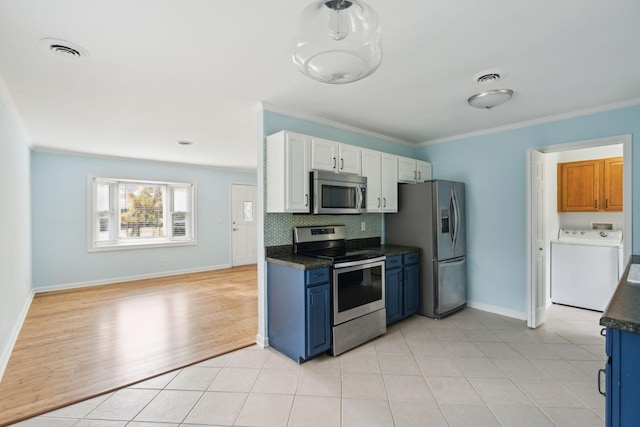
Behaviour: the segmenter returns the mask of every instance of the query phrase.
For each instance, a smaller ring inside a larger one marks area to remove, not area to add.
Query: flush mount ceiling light
[[[473,107],[483,109],[491,109],[504,103],[511,99],[513,94],[513,90],[507,89],[496,89],[482,92],[472,96],[468,99],[468,103]]]
[[[52,53],[66,58],[80,58],[85,57],[89,55],[88,51],[80,46],[70,42],[64,40],[51,38],[44,38],[39,41]]]
[[[354,82],[370,75],[378,68],[382,60],[382,46],[381,31],[377,15],[373,9],[359,0],[316,0],[302,11],[298,32],[294,40],[293,60],[300,72],[317,81],[333,84],[341,84]]]

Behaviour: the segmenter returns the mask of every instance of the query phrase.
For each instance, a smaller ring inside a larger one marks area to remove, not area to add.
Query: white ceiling
[[[367,0],[380,16],[383,32],[384,60],[378,71],[366,79],[347,85],[326,85],[307,78],[298,72],[291,61],[291,45],[299,13],[311,1],[291,0],[0,0],[0,72],[35,148],[40,148],[248,169],[256,168],[257,122],[260,101],[292,114],[318,117],[371,131],[411,143],[425,142],[535,119],[640,99],[640,0],[483,0]],[[510,88],[516,92],[511,102],[489,111],[470,108],[465,100],[474,93],[493,88]],[[48,37],[63,39],[83,46],[91,55],[76,61],[51,54],[39,40]],[[481,86],[471,76],[493,67],[508,71],[506,80]],[[178,146],[178,140],[195,141],[191,147]]]

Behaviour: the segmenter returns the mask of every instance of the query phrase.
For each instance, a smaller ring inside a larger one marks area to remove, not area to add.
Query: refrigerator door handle
[[[450,207],[452,219],[451,231],[451,235],[452,245],[455,253],[455,248],[457,241],[457,209],[456,202],[455,193],[453,189],[451,189]]]

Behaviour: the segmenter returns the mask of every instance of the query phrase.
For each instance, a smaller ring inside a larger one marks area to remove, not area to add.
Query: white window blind
[[[105,177],[92,177],[92,205],[91,209],[92,229],[91,249],[97,249],[177,243],[195,242],[194,219],[194,185],[190,183],[178,183],[128,180]]]

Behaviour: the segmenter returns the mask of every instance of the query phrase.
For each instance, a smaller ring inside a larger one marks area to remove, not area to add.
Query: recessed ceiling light
[[[184,140],[182,141],[178,141],[178,144],[181,145],[186,146],[195,144],[191,141],[188,141]]]
[[[41,39],[41,43],[52,53],[66,58],[81,58],[89,56],[88,51],[80,46],[70,42],[64,40],[51,38],[45,38]]]

